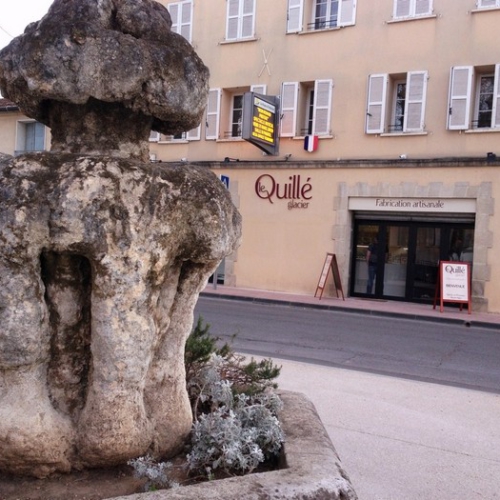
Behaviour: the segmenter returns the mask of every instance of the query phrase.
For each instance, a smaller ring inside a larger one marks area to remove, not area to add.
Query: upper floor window
[[[356,0],[288,0],[287,21],[287,33],[307,31],[312,31],[347,26],[355,24],[356,5]]]
[[[255,6],[256,0],[227,0],[227,16],[226,39],[227,41],[253,38],[255,34]]]
[[[500,64],[482,67],[460,66],[452,68],[450,78],[450,90],[448,108],[448,130],[493,129],[500,128]]]
[[[331,135],[330,123],[331,117],[331,108],[333,84],[332,80],[328,79],[326,80],[318,80],[310,82],[285,82],[282,84],[281,103],[281,112],[282,116],[280,134],[283,137],[293,137],[309,135],[327,136]]]
[[[483,9],[492,8],[500,8],[500,0],[478,0],[477,3],[477,7],[478,9],[485,8]]]
[[[380,74],[370,75],[369,80],[366,125],[366,133],[372,134],[393,133],[408,133],[423,132],[425,127],[425,107],[428,75],[426,71],[416,71],[400,74]]]
[[[431,15],[433,11],[433,0],[394,0],[393,16],[395,19],[408,18]]]
[[[191,43],[192,41],[192,22],[193,8],[192,0],[188,0],[184,1],[181,1],[168,4],[167,7],[172,20],[172,31],[181,35]]]
[[[251,86],[234,89],[224,89],[216,88],[210,89],[208,99],[206,110],[206,125],[205,136],[206,140],[211,140],[241,138],[242,134],[243,104],[243,96],[245,92],[252,91],[261,94],[266,94],[266,85],[253,85]]]
[[[149,142],[166,143],[179,142],[183,142],[196,140],[200,140],[201,130],[201,125],[193,129],[186,132],[182,132],[175,134],[162,134],[156,131],[151,131],[149,139]]]
[[[46,126],[41,123],[33,121],[19,121],[17,124],[16,154],[20,154],[28,152],[32,152],[45,151]]]

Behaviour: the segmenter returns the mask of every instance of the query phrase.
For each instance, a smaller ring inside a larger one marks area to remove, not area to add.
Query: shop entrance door
[[[381,221],[356,221],[355,225],[350,288],[350,295],[382,299],[386,298],[416,302],[431,303],[434,298],[440,260],[456,260],[472,262],[474,227],[472,223],[399,221]]]

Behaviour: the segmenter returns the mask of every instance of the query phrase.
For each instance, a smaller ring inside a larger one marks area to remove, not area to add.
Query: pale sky
[[[33,21],[37,21],[45,15],[53,0],[1,0],[0,31],[0,49],[4,47],[15,37],[21,34],[26,26]]]

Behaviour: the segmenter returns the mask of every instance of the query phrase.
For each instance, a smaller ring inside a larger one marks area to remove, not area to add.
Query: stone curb
[[[284,468],[277,471],[253,474],[167,490],[117,497],[108,500],[215,500],[286,500],[357,500],[357,496],[348,478],[341,465],[340,460],[312,402],[305,395],[294,392],[283,391],[279,393],[285,405],[280,419],[286,438],[284,449]]]

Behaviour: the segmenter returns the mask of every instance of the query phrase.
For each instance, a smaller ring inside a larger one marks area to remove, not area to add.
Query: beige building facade
[[[495,257],[500,251],[500,217],[496,209],[500,194],[500,49],[495,28],[500,25],[500,0],[188,0],[173,2],[162,0],[172,14],[173,28],[189,40],[212,73],[206,115],[198,128],[176,137],[150,134],[151,161],[173,162],[182,161],[204,164],[227,182],[234,201],[243,216],[243,243],[237,252],[226,259],[221,269],[225,285],[314,295],[327,253],[335,253],[344,295],[433,304],[442,261],[465,262],[471,271],[472,310],[500,312],[500,265]],[[279,153],[271,156],[242,138],[243,104],[247,91],[281,98],[275,132],[279,139]],[[17,111],[0,106],[0,150],[8,153],[39,148],[41,139],[34,130],[36,145],[29,141],[32,125]],[[323,294],[336,296],[331,275]],[[43,139],[45,149],[50,139],[46,130]]]

